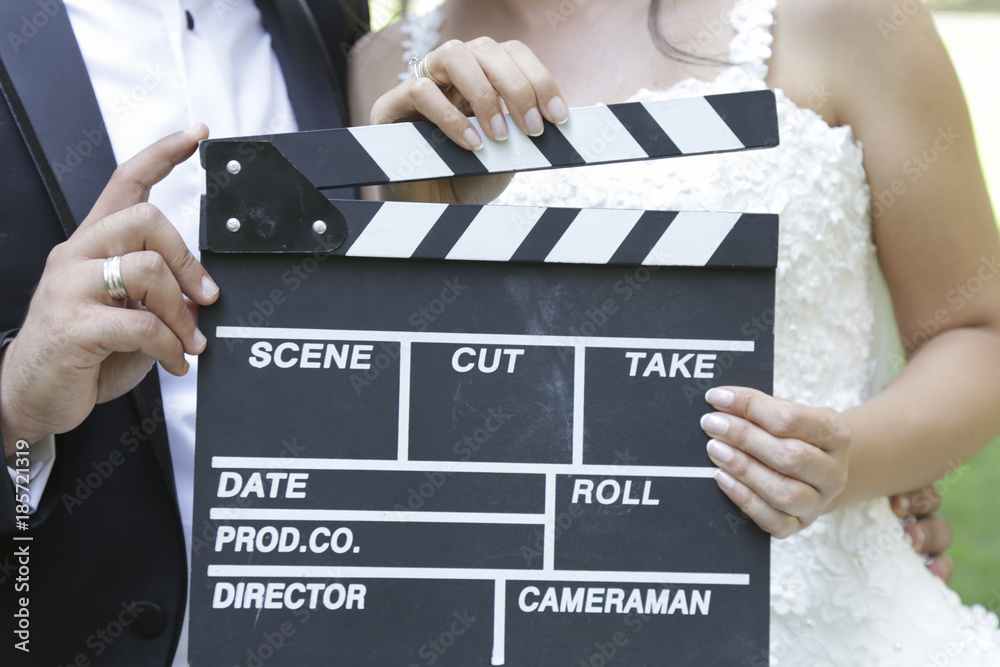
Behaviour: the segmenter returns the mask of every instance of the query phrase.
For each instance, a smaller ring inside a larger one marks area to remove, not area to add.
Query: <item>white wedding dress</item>
[[[832,128],[814,112],[797,106],[779,90],[777,94],[781,147],[771,150],[518,174],[496,203],[512,205],[760,212],[780,213],[780,237],[776,301],[774,395],[801,403],[844,410],[860,404],[882,387],[898,360],[895,326],[875,259],[871,234],[870,193],[862,163],[863,150],[848,127]],[[809,528],[786,540],[771,540],[771,664],[786,666],[1000,666],[1000,633],[996,616],[981,607],[963,607],[957,594],[930,573],[910,545],[886,498],[877,498],[822,517]],[[689,78],[666,90],[641,90],[628,100],[639,102],[764,89],[776,0],[738,0],[729,17],[737,34],[730,45],[730,66],[711,82]],[[422,56],[438,43],[439,12],[407,20],[404,62],[415,52]]]

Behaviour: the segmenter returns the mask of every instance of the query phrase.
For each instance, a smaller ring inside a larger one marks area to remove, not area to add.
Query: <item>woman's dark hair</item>
[[[657,49],[671,59],[687,64],[701,66],[727,66],[732,64],[728,59],[697,55],[676,47],[667,40],[660,29],[660,22],[662,6],[662,0],[651,0],[647,20],[649,32]]]

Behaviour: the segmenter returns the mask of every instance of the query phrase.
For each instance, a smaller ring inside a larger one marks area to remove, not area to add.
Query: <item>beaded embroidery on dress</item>
[[[849,127],[832,128],[815,112],[797,106],[777,89],[781,147],[766,151],[692,157],[517,174],[497,203],[511,205],[760,212],[780,213],[775,329],[775,395],[792,401],[844,410],[869,399],[877,361],[872,341],[892,312],[876,302],[869,187],[862,164],[863,151]],[[996,616],[981,607],[964,607],[955,593],[931,574],[911,546],[884,497],[850,506],[820,518],[812,526],[787,540],[771,540],[771,665],[818,666],[1000,666],[1000,633]],[[666,90],[641,90],[628,100],[640,102],[764,89],[771,52],[774,0],[738,0],[729,16],[736,33],[730,45],[730,65],[715,80],[686,79]],[[438,42],[439,15],[410,20],[404,31],[411,37],[407,46],[424,54]],[[762,664],[749,655],[747,664]]]

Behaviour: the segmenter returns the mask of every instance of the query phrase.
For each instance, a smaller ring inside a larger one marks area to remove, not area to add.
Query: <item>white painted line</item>
[[[468,118],[484,140],[484,147],[473,154],[484,166],[491,173],[531,169],[545,169],[553,166],[539,150],[530,139],[519,130],[508,115],[506,119],[509,131],[509,136],[507,140],[500,142],[489,140],[475,117]]]
[[[400,382],[398,408],[398,441],[397,460],[406,462],[409,458],[409,432],[410,410],[410,378],[411,344],[409,340],[402,340],[400,344],[400,355],[399,362]]]
[[[547,472],[545,482],[546,486],[545,493],[545,518],[543,540],[543,570],[554,571],[555,535],[556,491],[556,474]]]
[[[480,212],[448,253],[445,259],[452,260],[503,261],[509,261],[547,209],[542,207],[516,207],[484,206]]]
[[[745,148],[743,144],[704,97],[672,100],[668,103],[642,103],[645,108],[680,150],[686,154],[738,150]]]
[[[555,126],[587,163],[598,163],[649,158],[647,154],[609,108],[605,105],[571,110],[569,120],[566,124]]]
[[[572,570],[549,572],[533,570],[458,568],[355,567],[322,566],[234,565],[208,565],[207,576],[217,578],[254,577],[340,579],[408,579],[431,580],[487,580],[494,581],[499,578],[516,581],[537,581],[599,583],[603,582],[687,585],[750,585],[750,575],[743,573],[633,572],[625,571],[586,571]]]
[[[545,259],[545,263],[582,263],[607,264],[643,215],[645,211],[612,209],[583,209],[573,221]]]
[[[743,214],[737,213],[690,213],[684,212],[678,214],[644,260],[643,265],[661,265],[665,263],[677,266],[705,266],[728,236]]]
[[[385,202],[348,251],[347,256],[373,256],[395,258],[410,258],[447,208],[447,204],[427,204],[416,206],[408,203],[396,202]]]
[[[574,396],[572,458],[573,464],[578,466],[583,465],[585,386],[586,352],[584,347],[578,345],[574,351]]]
[[[451,176],[455,174],[411,122],[376,126],[365,126],[350,128],[350,132],[387,176],[389,182],[404,180],[441,178]]]
[[[210,519],[215,520],[242,521],[309,521],[413,523],[497,524],[504,525],[544,525],[545,514],[484,513],[478,512],[420,512],[388,510],[284,509],[228,508],[211,508]]]
[[[717,467],[674,466],[576,465],[567,463],[563,464],[452,461],[409,461],[358,459],[335,459],[271,457],[233,457],[215,456],[212,460],[212,468],[219,469],[349,471],[391,471],[469,473],[559,474],[574,475],[667,478],[693,478],[714,479]]]
[[[492,665],[505,665],[505,623],[506,601],[506,580],[499,578],[495,580],[494,609],[493,647],[491,661]]]
[[[465,333],[425,332],[398,332],[351,330],[218,326],[215,337],[225,339],[290,340],[333,341],[396,342],[407,339],[415,343],[431,343],[465,345],[502,345],[568,347],[583,346],[588,348],[641,350],[645,349],[687,351],[754,352],[755,346],[754,341],[728,340],[629,338],[616,337],[521,335]]]

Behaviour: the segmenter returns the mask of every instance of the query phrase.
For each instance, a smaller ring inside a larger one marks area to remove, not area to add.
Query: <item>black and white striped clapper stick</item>
[[[334,202],[350,223],[347,240],[332,254],[351,257],[430,259],[479,261],[710,267],[774,267],[777,260],[778,219],[777,215],[722,212],[685,212],[620,209],[581,209],[513,206],[485,206],[339,200]]]
[[[774,92],[765,90],[652,102],[637,102],[572,109],[569,122],[559,126],[548,123],[539,138],[526,136],[510,121],[510,137],[504,142],[487,141],[483,150],[471,152],[451,142],[433,123],[422,122],[276,135],[266,138],[319,189],[524,171],[777,147],[779,139]]]
[[[216,252],[313,252],[318,245],[346,256],[431,258],[545,262],[680,265],[773,266],[773,252],[754,256],[753,243],[770,244],[775,225],[758,226],[759,217],[727,213],[702,214],[631,211],[425,205],[329,200],[323,189],[514,172],[766,148],[779,145],[775,95],[767,90],[683,99],[571,109],[570,120],[562,126],[549,124],[540,137],[527,137],[510,124],[510,138],[503,142],[489,142],[476,153],[455,145],[432,123],[420,122],[204,142],[203,159],[209,178],[202,248]],[[738,251],[734,238],[754,242]],[[275,196],[271,193],[295,191],[299,196]]]

